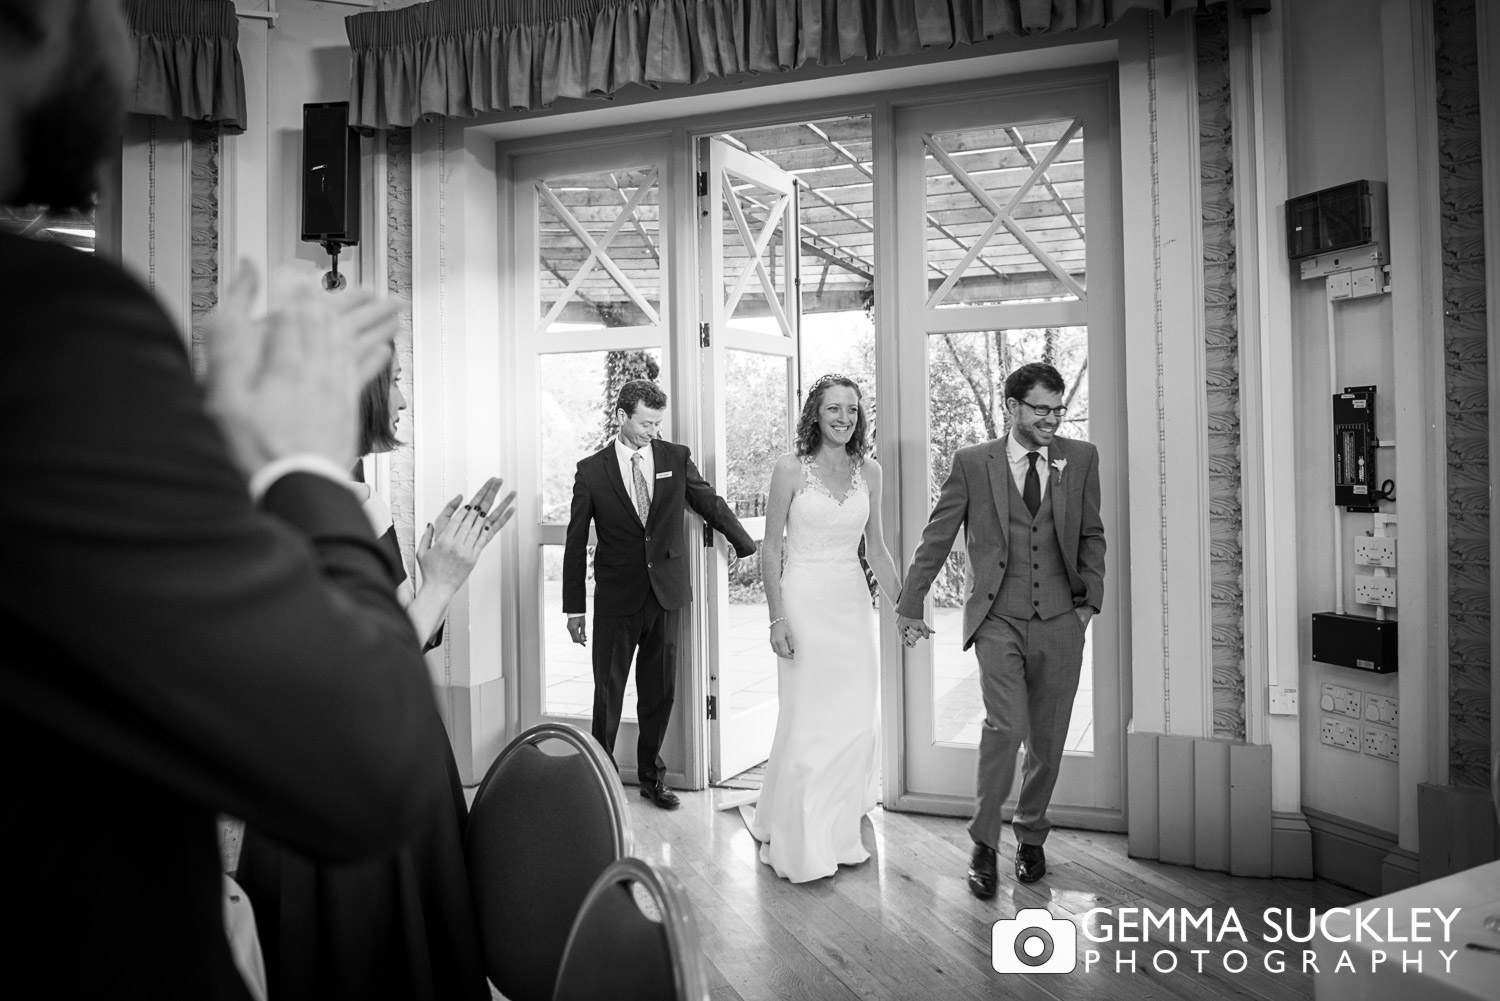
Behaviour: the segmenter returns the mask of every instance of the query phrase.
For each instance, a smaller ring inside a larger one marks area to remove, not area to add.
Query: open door
[[[700,140],[697,178],[700,282],[704,472],[734,509],[756,542],[763,540],[770,477],[775,458],[790,450],[799,403],[798,356],[800,319],[797,178],[768,161],[714,136]],[[733,551],[721,543],[713,548],[706,576],[706,640],[709,675],[710,782],[719,782],[767,760],[777,717],[777,661],[768,643],[768,621],[758,556],[729,567]]]

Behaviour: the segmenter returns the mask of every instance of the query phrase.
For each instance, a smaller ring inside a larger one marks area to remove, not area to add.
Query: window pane
[[[634,378],[658,379],[660,371],[660,350],[650,349],[566,353],[538,355],[540,454],[541,521],[545,523],[567,523],[576,464],[581,459],[601,448],[619,430],[614,422],[615,401],[622,384]]]
[[[1001,437],[1010,429],[1004,401],[1004,379],[1015,368],[1034,361],[1047,361],[1059,370],[1066,387],[1063,397],[1069,413],[1059,430],[1064,437],[1088,439],[1087,328],[1082,326],[936,334],[928,336],[930,496],[934,503],[950,470],[954,453],[961,447]],[[977,745],[984,716],[977,662],[973,653],[962,650],[963,605],[967,594],[966,558],[959,543],[932,585],[933,665],[933,733],[935,742]],[[1065,750],[1091,752],[1093,748],[1092,671],[1085,667],[1075,701]],[[1092,663],[1091,629],[1084,650],[1084,665]]]
[[[789,359],[733,349],[724,352],[725,366],[724,381],[727,476],[723,488],[726,499],[744,516],[763,516],[772,468],[777,458],[791,449],[788,393]]]
[[[1074,120],[956,131],[926,137],[926,243],[930,305],[938,308],[1077,299],[1086,282],[1083,129]]]
[[[645,167],[547,179],[537,182],[538,212],[538,274],[541,293],[537,320],[560,329],[598,329],[622,326],[653,325],[659,322],[662,283],[659,184],[655,168]]]
[[[541,548],[543,598],[542,607],[543,713],[549,715],[572,715],[591,720],[594,688],[590,647],[573,643],[567,631],[562,599],[562,573],[564,546],[544,544]],[[621,720],[637,721],[635,675],[633,669],[626,683]],[[594,546],[587,547],[587,567],[585,585],[592,611]]]

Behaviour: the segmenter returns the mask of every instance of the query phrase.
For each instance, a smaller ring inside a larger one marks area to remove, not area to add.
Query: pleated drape
[[[137,54],[136,80],[129,102],[129,111],[177,120],[221,123],[227,132],[243,132],[246,125],[246,100],[243,70],[238,51],[238,20],[233,0],[126,0],[124,7]]]
[[[408,126],[425,114],[464,119],[486,113],[547,108],[559,98],[604,97],[627,85],[695,84],[714,77],[783,72],[810,63],[829,66],[987,40],[1003,35],[1040,35],[1108,26],[1134,8],[1168,14],[1196,8],[1199,0],[434,0],[398,9],[355,14],[345,19],[352,52],[351,85],[353,123],[366,129]]]

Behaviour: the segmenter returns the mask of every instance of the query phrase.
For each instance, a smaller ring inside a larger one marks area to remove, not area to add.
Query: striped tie
[[[632,467],[633,489],[637,513],[643,525],[646,523],[649,511],[650,499],[647,483],[641,468],[642,455],[637,452],[632,455]]]

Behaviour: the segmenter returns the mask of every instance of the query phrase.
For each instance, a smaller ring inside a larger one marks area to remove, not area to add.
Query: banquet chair
[[[489,980],[510,1001],[550,1001],[567,939],[577,913],[594,882],[610,863],[628,854],[632,844],[627,803],[616,768],[591,735],[567,724],[544,723],[526,730],[509,743],[487,772],[474,797],[465,836],[466,860]]]
[[[696,920],[685,891],[670,871],[629,856],[610,865],[597,879],[578,915],[564,953],[553,1001],[707,1001],[709,994]]]

